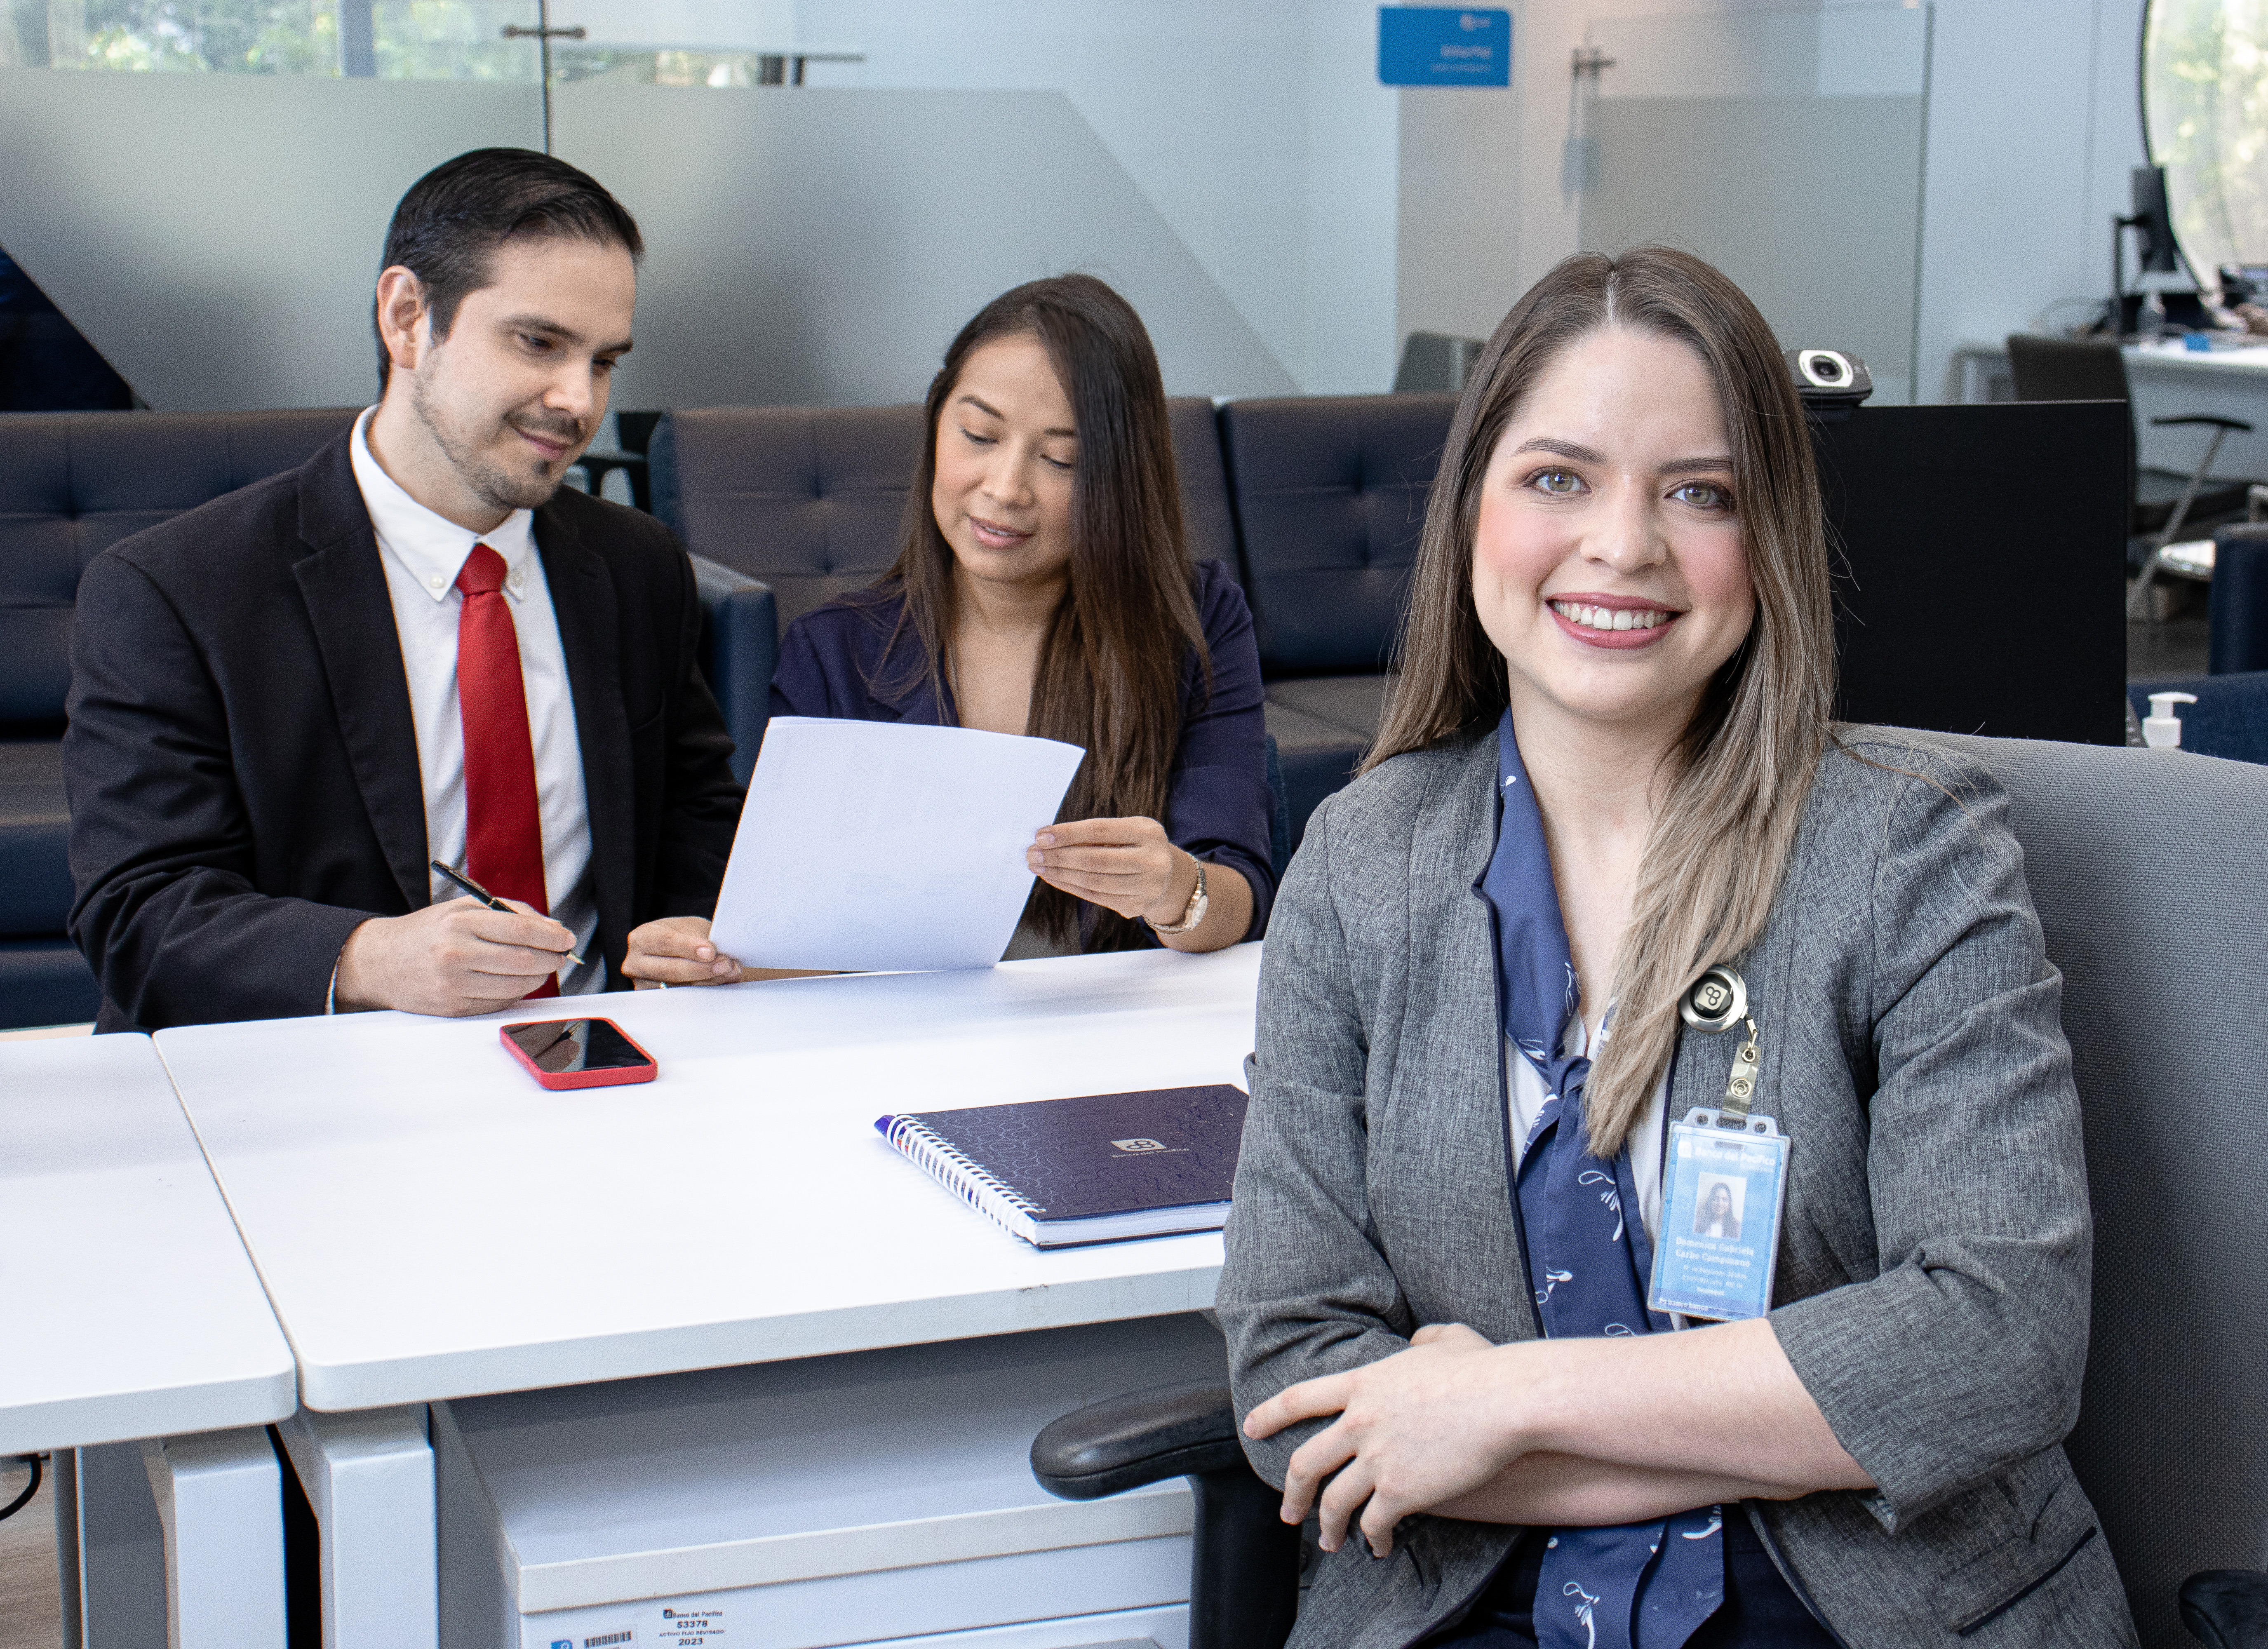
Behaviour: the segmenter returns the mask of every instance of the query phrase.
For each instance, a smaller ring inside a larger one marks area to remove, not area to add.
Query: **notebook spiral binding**
[[[1033,1217],[1044,1212],[1044,1208],[1019,1195],[914,1116],[901,1116],[893,1123],[887,1136],[887,1142],[951,1191],[1013,1233],[1028,1236]]]

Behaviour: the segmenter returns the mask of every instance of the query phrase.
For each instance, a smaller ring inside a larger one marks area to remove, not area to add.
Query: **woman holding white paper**
[[[1039,881],[1008,956],[1057,954],[1160,944],[1184,951],[1211,951],[1260,933],[1273,890],[1260,673],[1250,615],[1239,587],[1219,562],[1189,564],[1162,381],[1147,334],[1131,306],[1098,279],[1075,275],[1035,282],[996,298],[955,338],[927,395],[927,438],[916,467],[904,548],[875,586],[826,604],[789,627],[771,693],[774,714],[917,722],[1059,739],[1087,751],[1057,824],[1039,832],[1026,858]]]

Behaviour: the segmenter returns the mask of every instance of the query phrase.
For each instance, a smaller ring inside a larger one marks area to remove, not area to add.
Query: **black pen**
[[[431,870],[457,886],[466,893],[482,901],[490,909],[518,915],[503,901],[490,893],[466,875],[437,859],[431,862]],[[570,951],[563,953],[570,962],[579,968],[586,965],[580,956]]]

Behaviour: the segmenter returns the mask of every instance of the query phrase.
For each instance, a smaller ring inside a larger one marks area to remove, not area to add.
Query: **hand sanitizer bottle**
[[[2185,692],[2170,691],[2150,694],[2149,698],[2152,714],[2141,723],[2146,744],[2152,748],[2179,748],[2182,743],[2182,721],[2172,707],[2177,703],[2196,703],[2196,696]]]

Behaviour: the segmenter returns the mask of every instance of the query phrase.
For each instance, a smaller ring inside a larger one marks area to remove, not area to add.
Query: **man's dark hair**
[[[490,283],[492,256],[505,242],[519,238],[560,237],[622,247],[636,261],[643,256],[643,239],[633,217],[591,176],[556,158],[523,149],[488,148],[466,152],[436,167],[416,181],[400,201],[388,230],[380,269],[404,266],[417,276],[425,291],[432,336],[445,337],[464,298]],[[391,370],[373,300],[373,334],[377,336],[379,388],[382,396]]]

